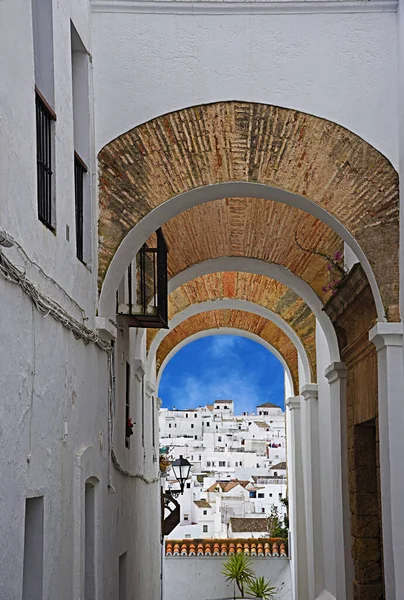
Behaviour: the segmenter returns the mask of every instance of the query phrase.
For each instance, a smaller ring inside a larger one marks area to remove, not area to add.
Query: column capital
[[[134,359],[134,374],[140,382],[145,374],[145,364],[143,360],[141,359]]]
[[[330,384],[331,383],[339,379],[346,379],[347,375],[347,368],[344,362],[333,362],[326,368],[325,372],[325,376],[328,380]]]
[[[145,387],[147,396],[151,398],[155,393],[156,391],[156,389],[152,382],[148,381],[147,381]]]
[[[369,332],[369,340],[373,342],[376,347],[377,352],[378,351],[387,346],[403,346],[403,323],[396,323],[378,322]]]
[[[286,399],[285,404],[289,409],[290,410],[296,409],[300,409],[300,396],[293,396],[295,397],[290,397]]]
[[[309,384],[305,384],[301,389],[301,396],[305,399],[303,400],[307,400],[312,398],[317,400],[318,398],[318,385],[316,384],[311,383]]]

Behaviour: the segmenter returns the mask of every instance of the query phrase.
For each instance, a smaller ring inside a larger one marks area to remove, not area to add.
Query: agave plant
[[[224,565],[222,573],[228,583],[235,582],[242,597],[244,596],[244,592],[245,586],[251,583],[254,578],[254,573],[252,569],[252,561],[247,555],[241,554],[237,554],[230,557],[228,561]]]
[[[249,594],[256,598],[260,598],[263,600],[271,600],[275,599],[276,588],[270,585],[270,582],[266,581],[264,577],[257,577],[247,582],[247,590]]]

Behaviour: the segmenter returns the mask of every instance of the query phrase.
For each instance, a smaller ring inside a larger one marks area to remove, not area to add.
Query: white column
[[[380,473],[381,487],[384,572],[386,600],[397,600],[404,597],[404,521],[403,514],[404,492],[404,379],[403,334],[402,323],[379,323],[370,330],[369,337],[376,345],[378,362],[378,401],[379,423]]]
[[[338,600],[353,600],[353,588],[354,570],[351,549],[350,516],[348,473],[347,428],[346,388],[347,369],[344,362],[334,362],[325,370],[325,375],[328,380],[330,388],[331,447],[332,451],[332,458],[333,488],[334,507],[333,505],[334,525],[336,584],[336,596]]]
[[[288,477],[289,499],[290,537],[290,549],[293,595],[293,600],[307,600],[307,568],[306,551],[307,553],[305,518],[305,508],[302,451],[300,404],[300,396],[287,398],[286,403],[287,408],[288,450]]]
[[[318,384],[306,384],[300,392],[304,400],[301,410],[302,426],[302,438],[305,486],[306,522],[307,556],[308,580],[308,600],[314,600],[324,588],[322,536],[322,518],[321,497],[319,429],[318,404]]]

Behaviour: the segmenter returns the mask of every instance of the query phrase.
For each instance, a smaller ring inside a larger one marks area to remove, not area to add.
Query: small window
[[[43,590],[43,558],[44,536],[44,497],[26,498],[25,511],[25,526],[23,567],[22,596],[22,600],[28,600],[32,598],[42,598]]]
[[[256,492],[255,490],[251,490],[249,493],[249,497],[252,498],[256,498]]]
[[[207,427],[210,427],[210,423],[208,421],[206,424]]]
[[[207,510],[203,510],[203,515],[207,515]]]
[[[215,463],[213,460],[212,462],[212,467],[216,466],[215,465]]]
[[[126,361],[126,369],[125,406],[125,444],[126,448],[130,448],[130,435],[132,434],[133,426],[130,425],[131,421],[130,420],[130,364]]]
[[[258,463],[256,463],[256,468],[260,468],[260,464]]]
[[[218,436],[218,442],[221,442],[222,441],[222,437],[220,436]]]
[[[190,489],[191,487],[191,483],[189,482],[188,481],[186,485],[187,489]]]
[[[258,498],[264,498],[265,497],[264,493],[258,493]]]
[[[269,497],[273,498],[272,497],[272,493],[269,493]]]
[[[191,424],[191,428],[194,428],[194,424],[192,422]]]
[[[219,461],[219,467],[225,467],[226,465],[225,461]]]
[[[278,476],[278,472],[274,472],[274,476],[277,477]]]
[[[195,418],[197,418],[197,414],[195,412],[194,417]]]
[[[238,462],[235,462],[235,467],[238,467]]]
[[[207,463],[207,467],[210,467],[211,466],[211,462],[209,461],[207,461],[206,465]]]
[[[282,493],[280,493],[278,495],[280,501],[282,498]]]
[[[216,430],[218,430],[218,425],[216,425]]]
[[[240,468],[242,465],[242,461],[240,461],[239,464]]]
[[[265,507],[262,508],[262,513],[265,513]]]
[[[187,539],[191,538],[191,534],[185,534],[185,538]]]
[[[171,422],[169,425],[169,428],[171,428]]]
[[[207,533],[208,531],[208,525],[203,525],[203,533]]]
[[[201,461],[202,457],[203,456],[199,455],[199,461]]]
[[[184,514],[184,518],[183,516],[184,521],[188,521],[189,520],[189,516],[188,514]]]

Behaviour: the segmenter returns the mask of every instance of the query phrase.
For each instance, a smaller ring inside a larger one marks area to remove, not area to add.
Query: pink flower
[[[337,261],[339,261],[342,257],[342,253],[339,251],[337,251],[334,255],[334,259]]]
[[[332,266],[331,264],[327,264],[327,270],[330,271],[331,271],[333,267]]]

